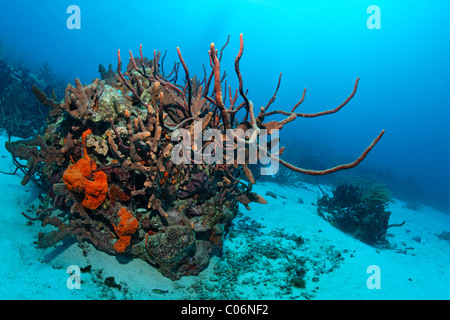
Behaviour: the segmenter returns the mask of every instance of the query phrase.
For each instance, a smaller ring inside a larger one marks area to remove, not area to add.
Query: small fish
[[[156,289],[151,290],[155,293],[160,294],[165,294],[169,292],[170,291],[158,289]]]

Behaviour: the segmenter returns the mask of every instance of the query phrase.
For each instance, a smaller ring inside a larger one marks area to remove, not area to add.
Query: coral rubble
[[[15,164],[26,175],[21,183],[26,184],[31,180],[41,186],[53,200],[53,207],[39,209],[35,217],[26,217],[57,228],[47,233],[39,232],[38,243],[40,247],[49,247],[69,236],[76,236],[79,241],[89,241],[99,250],[115,255],[126,255],[141,259],[159,268],[162,274],[174,280],[186,275],[196,275],[208,265],[212,254],[221,254],[224,235],[238,211],[240,202],[249,210],[252,202],[264,204],[267,200],[251,191],[256,180],[250,169],[252,150],[256,152],[256,160],[269,158],[297,172],[313,175],[320,175],[354,167],[361,162],[380,139],[384,131],[374,140],[358,159],[352,163],[321,171],[306,170],[292,165],[280,159],[283,149],[273,149],[279,144],[276,137],[266,144],[259,142],[259,134],[266,130],[270,136],[298,117],[315,117],[337,112],[350,101],[356,91],[358,79],[350,96],[338,108],[314,114],[295,113],[305,96],[290,111],[266,111],[275,100],[276,92],[268,104],[255,115],[253,104],[246,96],[239,66],[244,47],[241,34],[240,49],[234,64],[240,85],[233,96],[229,86],[222,92],[224,77],[220,69],[223,47],[219,54],[212,43],[209,52],[211,73],[200,80],[191,76],[179,48],[177,52],[186,78],[185,86],[177,83],[180,64],[176,64],[169,75],[164,74],[160,54],[155,51],[152,59],[144,58],[141,46],[139,58],[131,54],[126,70],[122,74],[122,61],[119,49],[117,73],[100,67],[103,80],[97,79],[85,86],[78,78],[66,88],[63,102],[58,102],[34,86],[33,91],[40,101],[50,109],[45,132],[32,139],[6,143],[6,147],[12,155]],[[269,115],[285,115],[285,120],[263,122]],[[204,137],[214,129],[216,135],[186,143],[197,134]],[[206,154],[211,156],[213,163],[198,155]],[[229,92],[229,107],[225,106],[227,99],[227,88]],[[238,115],[242,112],[245,118],[238,122]],[[243,162],[234,158],[241,152]],[[238,91],[243,102],[237,105]],[[60,210],[59,214],[54,214],[55,209]]]

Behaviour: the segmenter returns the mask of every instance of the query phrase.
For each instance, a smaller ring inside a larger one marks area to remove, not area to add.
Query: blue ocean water
[[[306,98],[300,109],[304,112],[316,112],[334,108],[344,100],[351,91],[356,77],[361,77],[356,97],[338,114],[312,119],[300,119],[286,126],[281,139],[287,144],[304,139],[309,144],[347,156],[348,162],[357,157],[383,128],[387,134],[362,165],[388,169],[402,177],[412,177],[421,187],[421,194],[438,202],[444,202],[441,207],[448,208],[450,171],[447,166],[450,162],[447,90],[450,81],[446,75],[449,68],[448,56],[450,48],[447,39],[449,28],[444,15],[449,7],[448,1],[436,1],[430,4],[419,1],[379,1],[375,4],[380,8],[380,29],[368,29],[367,22],[371,16],[366,9],[373,4],[369,1],[217,1],[207,3],[200,1],[171,1],[165,4],[143,1],[76,1],[81,11],[81,29],[68,29],[67,21],[71,15],[66,12],[72,1],[39,1],[1,1],[0,37],[12,51],[13,58],[30,67],[49,61],[53,71],[72,84],[76,76],[86,83],[99,76],[97,64],[112,65],[116,70],[118,48],[126,59],[130,49],[137,57],[140,43],[146,56],[152,56],[153,50],[167,51],[165,69],[171,69],[173,61],[177,61],[176,47],[180,48],[191,74],[203,75],[202,64],[208,65],[208,52],[211,41],[220,49],[230,34],[230,42],[224,52],[222,69],[228,71],[227,83],[237,88],[233,62],[239,47],[239,34],[244,33],[245,51],[241,64],[242,72],[251,99],[256,106],[265,106],[276,88],[279,73],[283,73],[281,86],[276,101],[272,108],[288,110],[300,99],[303,89],[307,87]],[[288,156],[303,152],[299,146],[297,150],[285,150]]]
[[[307,88],[305,101],[297,111],[312,113],[335,108],[351,94],[356,78],[361,77],[355,97],[338,113],[317,118],[298,119],[286,125],[281,133],[282,145],[287,146],[284,156],[297,166],[315,166],[314,170],[354,161],[383,128],[387,132],[368,156],[355,171],[377,176],[388,182],[398,198],[413,199],[450,214],[450,144],[450,101],[448,96],[450,63],[450,27],[447,20],[450,2],[441,0],[431,2],[398,0],[288,1],[251,0],[203,1],[102,1],[2,0],[0,4],[0,39],[3,45],[0,57],[34,70],[47,61],[58,77],[73,84],[76,77],[86,84],[99,77],[98,64],[117,66],[117,50],[121,48],[122,58],[127,60],[129,49],[137,57],[141,43],[145,55],[152,58],[154,50],[166,52],[165,65],[166,73],[178,59],[176,48],[179,47],[192,75],[203,76],[203,64],[209,69],[208,51],[212,41],[221,49],[230,34],[230,41],[223,53],[221,68],[227,71],[227,82],[234,89],[238,83],[234,70],[234,60],[239,49],[239,35],[243,32],[245,47],[240,66],[249,97],[257,108],[265,106],[274,93],[280,72],[283,78],[276,100],[269,110],[289,110],[301,99],[303,88]],[[68,25],[72,12],[66,9],[74,4],[81,9],[80,29],[70,29]],[[374,12],[367,9],[374,4],[380,10],[376,18],[377,28],[370,28]],[[315,153],[318,163],[305,161],[306,153]]]

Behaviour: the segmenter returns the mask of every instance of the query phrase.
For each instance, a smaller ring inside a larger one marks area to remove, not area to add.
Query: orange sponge
[[[82,202],[83,206],[90,209],[96,209],[103,203],[107,196],[108,190],[107,176],[104,172],[100,171],[94,173],[94,181],[87,180],[85,186],[85,198]]]
[[[91,160],[87,154],[86,148],[84,146],[84,157],[79,160],[74,164],[69,165],[68,169],[63,173],[63,180],[67,185],[69,190],[78,193],[85,195],[82,204],[85,208],[95,210],[105,201],[108,191],[107,175],[103,171],[93,172],[97,167],[93,160]],[[86,136],[92,132],[88,130],[83,133],[83,144],[85,145]],[[93,178],[95,180],[89,180]]]
[[[123,253],[130,243],[132,234],[137,230],[138,226],[138,222],[129,211],[127,211],[125,207],[122,207],[119,212],[120,221],[117,227],[114,226],[115,231],[119,237],[119,238],[112,248],[118,253]]]

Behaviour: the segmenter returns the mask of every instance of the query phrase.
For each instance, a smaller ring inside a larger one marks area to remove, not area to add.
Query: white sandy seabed
[[[241,207],[241,213],[235,223],[235,229],[225,238],[223,258],[213,257],[208,268],[196,276],[190,276],[174,281],[164,277],[153,267],[138,259],[128,261],[97,251],[89,243],[81,246],[74,240],[67,240],[51,248],[43,250],[36,247],[37,234],[41,227],[39,223],[31,223],[20,213],[37,204],[38,189],[31,183],[24,187],[20,184],[21,172],[14,175],[0,175],[0,231],[0,299],[34,300],[39,299],[77,300],[86,299],[225,299],[317,299],[450,299],[450,243],[436,237],[443,231],[450,231],[450,215],[425,206],[416,211],[407,209],[405,203],[398,201],[390,206],[391,215],[390,223],[407,222],[402,227],[390,228],[388,239],[393,249],[380,249],[369,246],[336,229],[317,215],[316,203],[319,195],[318,187],[311,185],[283,186],[273,183],[262,183],[254,186],[254,191],[268,199],[268,205],[251,204],[251,212]],[[0,138],[0,167],[2,172],[11,172],[15,169],[10,156],[4,147],[5,137]],[[80,289],[69,289],[67,267],[76,265],[82,268]],[[305,289],[294,286],[292,280],[292,268],[301,263],[307,272],[302,276],[306,283]],[[368,278],[375,277],[380,289],[368,287]],[[277,199],[266,195],[268,190],[277,194]],[[369,266],[378,266],[375,273]],[[294,240],[302,238],[302,244]]]

